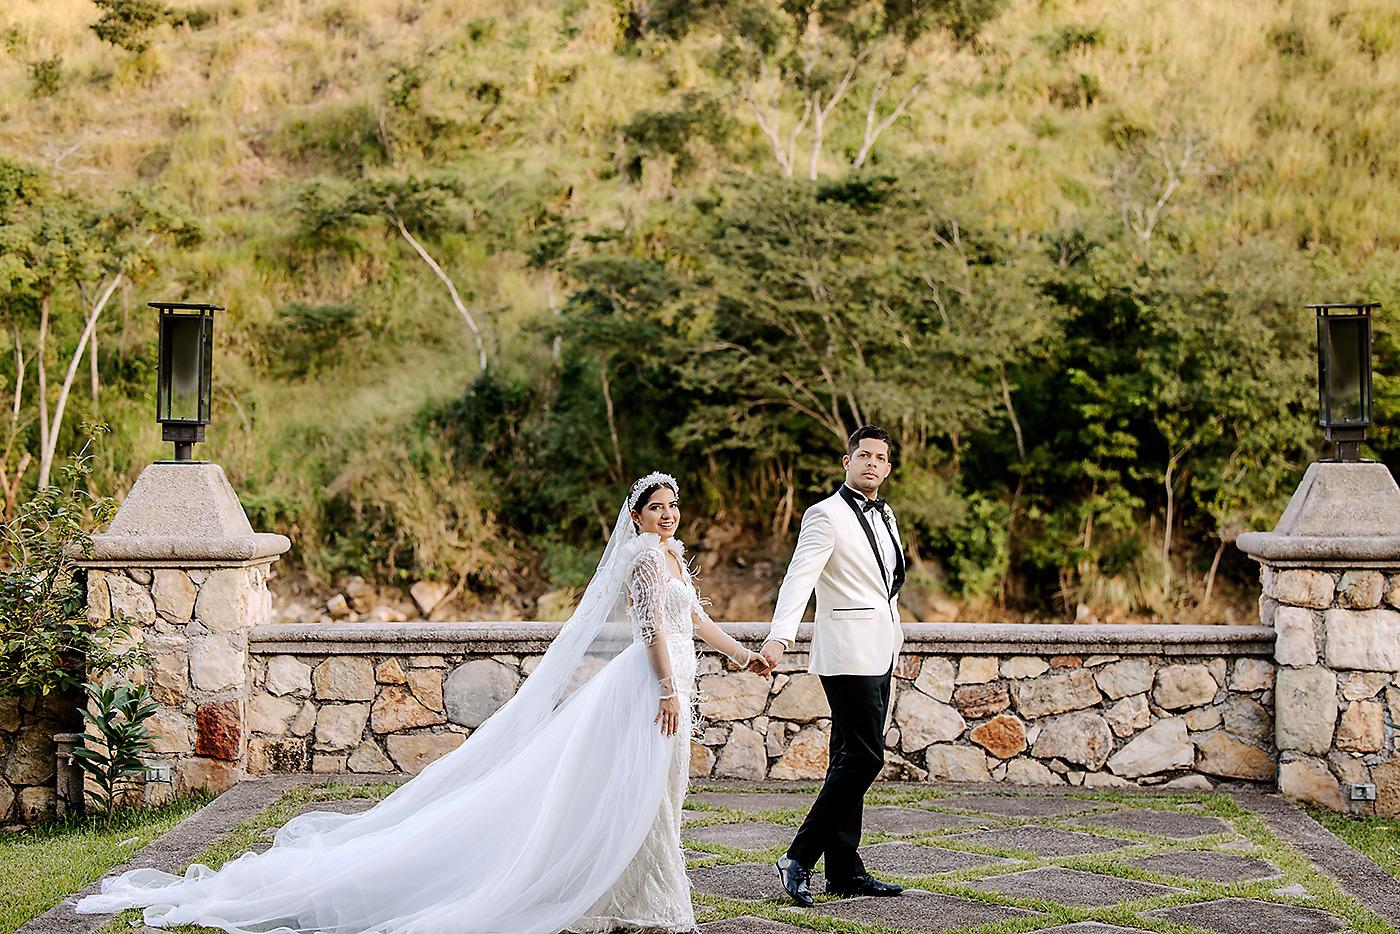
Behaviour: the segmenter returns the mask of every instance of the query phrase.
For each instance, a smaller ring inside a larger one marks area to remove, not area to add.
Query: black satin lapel
[[[890,596],[892,600],[901,589],[906,577],[906,560],[901,541],[894,531],[893,525],[886,519],[886,526],[896,550],[896,561]]]
[[[854,512],[863,529],[880,571],[882,584],[888,579],[878,545],[872,528],[865,518],[864,511],[855,499],[855,495],[843,484],[840,490],[840,494]]]

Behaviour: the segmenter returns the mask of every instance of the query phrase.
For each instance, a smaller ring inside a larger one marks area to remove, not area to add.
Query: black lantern
[[[225,310],[220,306],[202,303],[150,302],[149,306],[159,310],[158,351],[157,421],[162,424],[162,440],[175,442],[175,461],[191,461],[193,443],[205,441],[205,427],[210,421],[211,395],[213,312]]]
[[[1359,461],[1358,449],[1372,420],[1371,314],[1380,307],[1380,303],[1326,303],[1307,305],[1316,312],[1319,395],[1319,425],[1324,428],[1326,440],[1334,444],[1335,460],[1342,462]]]

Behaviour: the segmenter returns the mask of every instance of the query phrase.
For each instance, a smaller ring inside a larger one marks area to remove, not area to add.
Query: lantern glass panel
[[[195,315],[165,315],[162,321],[166,371],[168,375],[161,388],[164,417],[169,420],[200,421],[201,352],[204,348],[202,317]]]
[[[1328,422],[1333,425],[1363,423],[1366,419],[1365,391],[1363,367],[1367,331],[1365,318],[1346,316],[1326,318],[1327,329],[1325,370],[1327,383],[1325,389],[1328,400]]]
[[[205,314],[201,316],[202,324],[201,332],[203,345],[198,358],[200,370],[199,419],[203,422],[209,422],[212,397],[212,361],[213,319],[212,314]]]

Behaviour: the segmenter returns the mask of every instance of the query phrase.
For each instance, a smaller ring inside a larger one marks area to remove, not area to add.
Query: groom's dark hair
[[[867,439],[873,439],[885,442],[893,450],[893,444],[890,434],[883,428],[872,425],[864,425],[851,434],[848,440],[847,455],[853,455],[858,448],[861,441]]]

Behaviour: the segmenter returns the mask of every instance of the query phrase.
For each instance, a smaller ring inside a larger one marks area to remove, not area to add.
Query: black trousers
[[[819,676],[832,711],[829,767],[819,794],[787,852],[788,857],[810,870],[824,853],[827,881],[842,884],[865,871],[857,850],[860,841],[864,795],[883,768],[885,744],[883,730],[890,697],[892,670],[883,675],[825,675]]]

